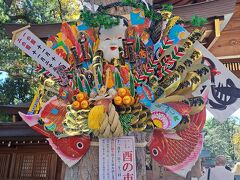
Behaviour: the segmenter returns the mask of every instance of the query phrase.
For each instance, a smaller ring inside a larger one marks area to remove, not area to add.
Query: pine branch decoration
[[[196,16],[197,15],[195,15],[191,17],[191,22],[190,20],[191,24],[192,25],[198,27],[202,27],[209,21],[205,18]]]

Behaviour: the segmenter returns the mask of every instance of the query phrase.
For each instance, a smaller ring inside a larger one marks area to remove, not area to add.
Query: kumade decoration
[[[172,15],[170,6],[164,6],[160,12],[155,11],[150,7],[145,7],[145,4],[137,4],[124,1],[123,5],[131,6],[135,8],[129,16],[123,17],[103,14],[103,11],[92,12],[84,7],[80,22],[68,24],[64,22],[57,36],[50,36],[46,43],[53,50],[49,54],[48,49],[36,51],[37,55],[31,55],[35,48],[28,41],[32,35],[29,30],[24,30],[14,43],[23,50],[28,47],[29,55],[41,63],[35,72],[40,74],[39,87],[31,106],[27,115],[20,113],[21,118],[34,129],[48,138],[49,143],[67,165],[72,166],[86,153],[90,145],[91,137],[111,138],[115,137],[126,136],[131,132],[153,132],[152,137],[148,145],[152,156],[159,164],[175,172],[194,163],[197,159],[202,146],[203,139],[201,133],[206,117],[205,105],[206,101],[202,96],[193,97],[192,93],[210,77],[209,67],[201,63],[202,55],[200,51],[194,48],[193,44],[200,39],[203,32],[197,29],[187,35],[183,27],[184,22],[180,17]],[[25,45],[19,42],[23,34],[25,38]],[[46,56],[54,62],[53,67],[48,60]],[[58,54],[57,58],[53,59],[53,52]],[[108,24],[108,17],[111,17]],[[36,45],[41,41],[37,40]]]

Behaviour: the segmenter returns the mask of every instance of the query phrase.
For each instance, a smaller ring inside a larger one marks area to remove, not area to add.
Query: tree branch
[[[32,21],[31,20],[27,15],[17,15],[15,16],[10,16],[8,17],[12,20],[10,21],[21,19],[26,20],[24,21],[31,23],[35,23]]]
[[[62,8],[61,1],[59,0],[58,1],[60,12],[60,18],[63,23],[62,11]]]

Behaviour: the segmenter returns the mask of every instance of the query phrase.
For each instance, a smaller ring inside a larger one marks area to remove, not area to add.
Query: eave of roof
[[[175,14],[179,16],[183,19],[187,21],[190,20],[190,19],[192,15],[196,15],[202,17],[209,18],[222,16],[226,14],[233,13],[235,7],[236,1],[237,0],[211,0],[205,2],[180,6],[175,7],[173,11],[174,13]],[[40,38],[45,39],[51,35],[55,35],[59,32],[61,27],[61,23],[57,23],[53,24],[31,24],[30,30]],[[21,28],[22,27],[26,26],[26,24],[5,24],[3,25],[7,33],[10,38],[12,37],[12,33],[13,31]],[[152,6],[156,9],[159,9],[161,6],[161,4],[155,4]]]
[[[186,20],[190,20],[192,15],[196,15],[202,17],[206,17],[204,18],[223,16],[221,15],[232,13],[234,10],[236,4],[236,0],[211,0],[207,1],[193,4],[189,4],[181,6],[178,6],[173,9],[173,13],[179,16],[183,19]],[[163,4],[155,4],[152,6],[156,9],[162,8],[161,7],[161,5]]]
[[[61,23],[57,23],[53,24],[31,24],[31,26],[29,29],[38,37],[43,40],[45,40],[51,35],[55,35],[59,32],[61,27]],[[3,25],[7,34],[9,38],[12,38],[12,32],[25,26],[27,25],[25,24],[5,24]],[[209,18],[208,24],[205,25],[206,29],[208,30],[212,30],[214,26],[213,23],[214,19],[213,18]],[[188,31],[191,31],[196,28],[189,26],[187,26]],[[223,16],[222,15],[220,19],[222,19]]]
[[[45,137],[41,135],[28,126],[24,121],[19,121],[21,122],[11,123],[0,123],[0,139],[5,139],[23,137],[21,138],[33,137],[37,138],[42,139]]]
[[[7,114],[18,114],[19,110],[20,111],[24,113],[27,113],[28,109],[29,109],[30,103],[25,103],[27,104],[17,105],[0,105],[0,112],[3,112]]]
[[[37,36],[42,39],[46,39],[51,35],[55,35],[59,32],[61,27],[61,23],[56,23],[52,24],[31,24],[31,27],[29,29]],[[8,37],[12,38],[12,32],[25,26],[27,25],[25,24],[14,24],[8,23],[10,24],[4,24],[3,27],[4,27],[6,32],[8,36]]]

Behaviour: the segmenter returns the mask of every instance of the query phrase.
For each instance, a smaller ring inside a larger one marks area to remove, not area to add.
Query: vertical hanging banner
[[[31,57],[33,59],[39,64],[41,65],[47,70],[54,76],[57,78],[60,76],[57,73],[57,67],[60,66],[64,67],[66,71],[70,66],[67,62],[55,53],[54,53],[52,49],[50,48],[35,35],[28,29],[24,29],[19,35],[14,42],[14,44],[18,47],[25,53]]]
[[[209,90],[207,109],[211,112],[218,121],[223,122],[237,110],[239,109],[240,105],[240,83],[239,78],[238,78],[229,70],[212,54],[200,43],[197,41],[194,45],[195,48],[200,50],[202,52],[204,63],[210,67],[211,72],[211,76],[208,84],[202,84],[194,94],[195,95],[199,95],[204,92],[204,90],[208,88]]]
[[[99,179],[102,180],[136,180],[136,169],[135,148],[135,138],[132,136],[124,136],[126,137],[117,138],[113,138],[109,139],[101,138],[99,140]]]

